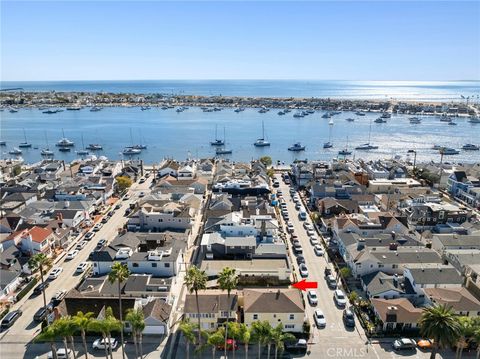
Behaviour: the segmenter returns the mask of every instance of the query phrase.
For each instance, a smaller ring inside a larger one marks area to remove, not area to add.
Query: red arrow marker
[[[318,283],[316,282],[306,282],[306,280],[304,279],[299,282],[295,283],[292,284],[292,286],[300,290],[304,291],[307,289],[313,288],[317,288],[318,287]]]

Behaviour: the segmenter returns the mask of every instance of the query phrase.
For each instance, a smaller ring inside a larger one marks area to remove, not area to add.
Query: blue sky
[[[1,0],[1,80],[88,80],[159,79],[332,79],[355,80],[480,80],[480,1],[439,1],[314,2],[234,1],[205,2],[153,1],[144,2],[110,1],[86,2],[63,1],[45,2],[7,1]]]

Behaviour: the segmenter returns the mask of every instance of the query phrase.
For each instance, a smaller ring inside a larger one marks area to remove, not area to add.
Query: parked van
[[[4,329],[11,327],[15,322],[22,314],[22,311],[20,310],[14,310],[6,315],[3,319],[1,323],[1,328]]]

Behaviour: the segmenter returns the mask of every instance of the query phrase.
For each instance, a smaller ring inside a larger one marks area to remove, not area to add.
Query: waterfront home
[[[200,316],[200,325],[202,330],[216,330],[219,326],[223,326],[226,322],[228,317],[230,321],[236,321],[239,319],[238,306],[238,296],[235,291],[231,292],[230,299],[227,294],[218,290],[209,290],[205,291],[199,291],[198,298],[199,310],[197,307],[197,302],[195,294],[186,294],[184,309],[185,317],[189,319],[194,324],[198,323],[198,319]]]
[[[177,177],[178,175],[178,171],[180,167],[180,165],[177,161],[169,159],[165,159],[159,166],[157,170],[157,176],[159,177],[170,176]]]
[[[268,321],[272,327],[276,327],[279,323],[283,325],[284,331],[300,333],[303,332],[303,325],[305,318],[305,308],[301,293],[297,289],[275,288],[260,288],[256,289],[245,289],[242,297],[239,302],[243,303],[244,313],[244,322],[249,328],[256,321]]]

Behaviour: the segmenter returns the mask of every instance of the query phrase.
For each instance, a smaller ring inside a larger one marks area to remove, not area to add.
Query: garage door
[[[165,334],[165,327],[163,326],[146,326],[143,332],[143,334],[162,335]]]

